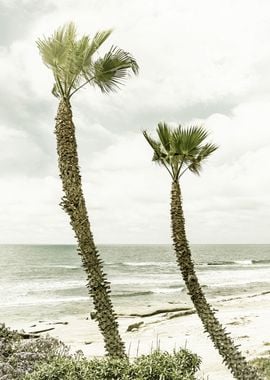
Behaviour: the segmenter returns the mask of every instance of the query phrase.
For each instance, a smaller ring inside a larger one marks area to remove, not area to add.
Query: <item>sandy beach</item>
[[[123,315],[119,316],[120,330],[126,344],[126,348],[130,357],[148,353],[159,345],[162,350],[171,351],[175,348],[186,347],[199,355],[202,359],[201,370],[197,377],[210,380],[229,380],[233,378],[229,371],[225,368],[219,355],[213,347],[212,343],[203,331],[201,323],[197,316],[187,304],[178,305],[174,304],[166,311],[149,316],[129,316]],[[262,292],[264,293],[216,300],[213,304],[218,317],[231,334],[237,344],[241,345],[240,349],[249,359],[266,354],[269,349],[270,336],[269,331],[270,309],[270,292]],[[85,314],[78,317],[68,317],[62,320],[46,321],[35,321],[31,324],[14,324],[10,327],[29,332],[35,332],[41,330],[52,329],[47,333],[58,338],[71,347],[72,351],[82,350],[87,357],[100,356],[104,354],[103,342],[95,321]],[[128,326],[135,323],[140,323],[139,328],[127,332]],[[156,311],[149,309],[145,314],[150,314]]]

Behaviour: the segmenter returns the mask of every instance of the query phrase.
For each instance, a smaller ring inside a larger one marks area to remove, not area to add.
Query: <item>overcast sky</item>
[[[54,119],[58,101],[50,94],[53,81],[51,73],[42,63],[35,42],[38,37],[51,34],[56,28],[69,21],[74,21],[78,27],[78,32],[93,35],[97,30],[111,28],[115,29],[104,49],[116,45],[132,53],[140,65],[140,75],[127,81],[118,93],[105,95],[90,87],[73,97],[73,104],[84,190],[96,243],[170,243],[169,199],[170,195],[170,179],[165,170],[151,162],[152,153],[141,133],[144,128],[153,133],[159,121],[182,123],[202,122],[210,132],[210,140],[221,147],[207,162],[200,177],[187,173],[182,182],[188,236],[190,243],[269,243],[270,207],[270,2],[266,0],[190,0],[135,0],[0,0],[0,243],[75,243],[67,216],[58,205],[61,197],[61,185],[58,175],[54,129]]]

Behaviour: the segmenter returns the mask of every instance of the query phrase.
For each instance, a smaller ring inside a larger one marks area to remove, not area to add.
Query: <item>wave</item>
[[[82,269],[82,267],[81,266],[71,265],[55,264],[57,265],[51,264],[53,265],[31,265],[31,268],[37,268],[37,269],[41,268],[42,269],[47,268],[51,269],[49,268],[60,268],[74,270]]]
[[[252,280],[243,278],[238,279],[236,277],[235,279],[231,279],[227,281],[225,279],[223,282],[215,283],[208,284],[207,286],[212,292],[216,288],[226,288],[231,289],[235,287],[239,290],[239,286],[242,285],[244,289],[245,288],[254,286],[259,285],[261,286],[264,285],[269,287],[269,281],[268,281],[263,278],[256,278]]]
[[[22,306],[34,306],[43,304],[56,304],[66,302],[70,303],[73,302],[77,302],[88,301],[89,303],[89,297],[87,296],[78,296],[74,297],[70,296],[72,297],[51,298],[27,298],[23,299],[22,297],[18,298],[15,302],[14,300],[8,301],[3,302],[5,303],[0,304],[1,308],[15,307]]]
[[[85,288],[85,281],[81,280],[74,280],[66,281],[67,280],[60,282],[61,281],[42,282],[44,281],[30,283],[30,282],[19,283],[15,285],[12,286],[12,288],[13,292],[20,293],[25,292],[28,294],[35,294],[41,292],[46,292],[62,290],[67,290]]]
[[[172,262],[158,262],[149,261],[145,262],[123,262],[122,265],[125,266],[134,266],[136,267],[149,266],[168,267],[176,267],[176,263]]]
[[[162,294],[173,293],[177,293],[182,292],[184,288],[178,286],[178,287],[163,288],[159,288],[153,289],[153,293],[156,294]]]
[[[264,260],[252,260],[254,264],[270,264],[270,260],[268,259]]]
[[[47,267],[60,268],[67,269],[76,270],[81,269],[83,268],[79,266],[67,265],[52,265]]]
[[[179,281],[181,281],[181,277],[177,274],[176,278],[171,278],[165,277],[167,278],[162,278],[158,275],[154,277],[132,277],[128,276],[124,277],[118,277],[111,279],[110,280],[110,281],[113,286],[118,285],[129,285],[156,284],[162,284],[160,283],[169,284],[167,283],[175,284],[179,284]]]
[[[244,260],[226,261],[217,261],[209,262],[205,265],[212,266],[218,266],[235,265],[250,265],[263,264],[265,265],[270,264],[270,260],[269,259],[263,260],[259,260],[248,259]]]
[[[62,265],[58,264],[60,265],[48,265],[47,268],[60,268],[65,269],[76,270],[80,269],[81,271],[82,267],[73,265]]]
[[[181,292],[183,288],[178,286],[177,287],[161,288],[155,288],[150,291],[130,291],[115,293],[113,294],[112,292],[112,297],[116,297],[114,298],[121,297],[129,297],[142,296],[154,294],[164,294]]]
[[[153,261],[142,261],[138,262],[115,262],[105,263],[105,265],[117,267],[150,267],[171,268],[177,268],[177,266],[175,262],[171,261],[159,261],[161,262]],[[198,261],[197,266],[201,267],[206,266],[214,266],[241,265],[254,265],[258,264],[265,265],[270,264],[270,260],[268,259],[261,260],[251,259],[245,259],[241,260],[225,261],[221,261],[199,262]]]

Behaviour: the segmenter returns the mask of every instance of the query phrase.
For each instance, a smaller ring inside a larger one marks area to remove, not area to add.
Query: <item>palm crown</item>
[[[149,136],[147,132],[143,131],[144,136],[154,151],[153,160],[159,164],[164,165],[170,174],[173,180],[177,180],[188,170],[196,174],[200,173],[202,161],[209,157],[218,147],[216,145],[208,143],[204,143],[209,133],[203,128],[198,126],[194,126],[183,128],[180,124],[176,129],[171,128],[165,123],[159,122],[157,129],[158,139],[156,140]]]
[[[57,97],[61,97],[68,99],[81,88],[87,84],[96,85],[104,92],[116,90],[123,81],[129,74],[130,68],[134,74],[138,74],[138,65],[134,58],[128,53],[123,50],[113,46],[105,55],[94,60],[93,56],[110,35],[113,30],[107,30],[96,33],[92,40],[89,36],[85,35],[78,39],[74,23],[69,23],[55,31],[51,37],[37,40],[37,44],[44,63],[48,67],[52,70],[54,76],[55,82],[52,92]]]

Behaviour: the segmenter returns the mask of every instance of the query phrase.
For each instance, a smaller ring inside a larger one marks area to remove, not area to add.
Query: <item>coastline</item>
[[[120,331],[126,345],[126,349],[130,357],[148,353],[159,346],[163,350],[171,351],[181,347],[185,347],[198,354],[202,359],[200,375],[209,380],[232,380],[232,376],[222,363],[222,359],[214,348],[211,341],[203,331],[202,323],[190,305],[181,305],[177,304],[163,310],[150,310],[136,313],[144,316],[119,315]],[[216,311],[218,317],[231,335],[245,356],[249,359],[261,356],[269,351],[266,343],[270,343],[270,335],[268,335],[270,315],[270,292],[265,291],[258,294],[251,294],[244,296],[238,296],[210,301]],[[103,339],[99,332],[96,322],[86,315],[69,316],[62,319],[51,321],[33,321],[33,323],[13,323],[9,325],[11,328],[33,333],[42,330],[52,329],[50,331],[42,333],[42,335],[48,333],[52,336],[58,338],[70,347],[73,353],[81,349],[87,357],[100,356],[104,355]],[[127,331],[128,327],[134,323],[139,325],[138,329]]]

